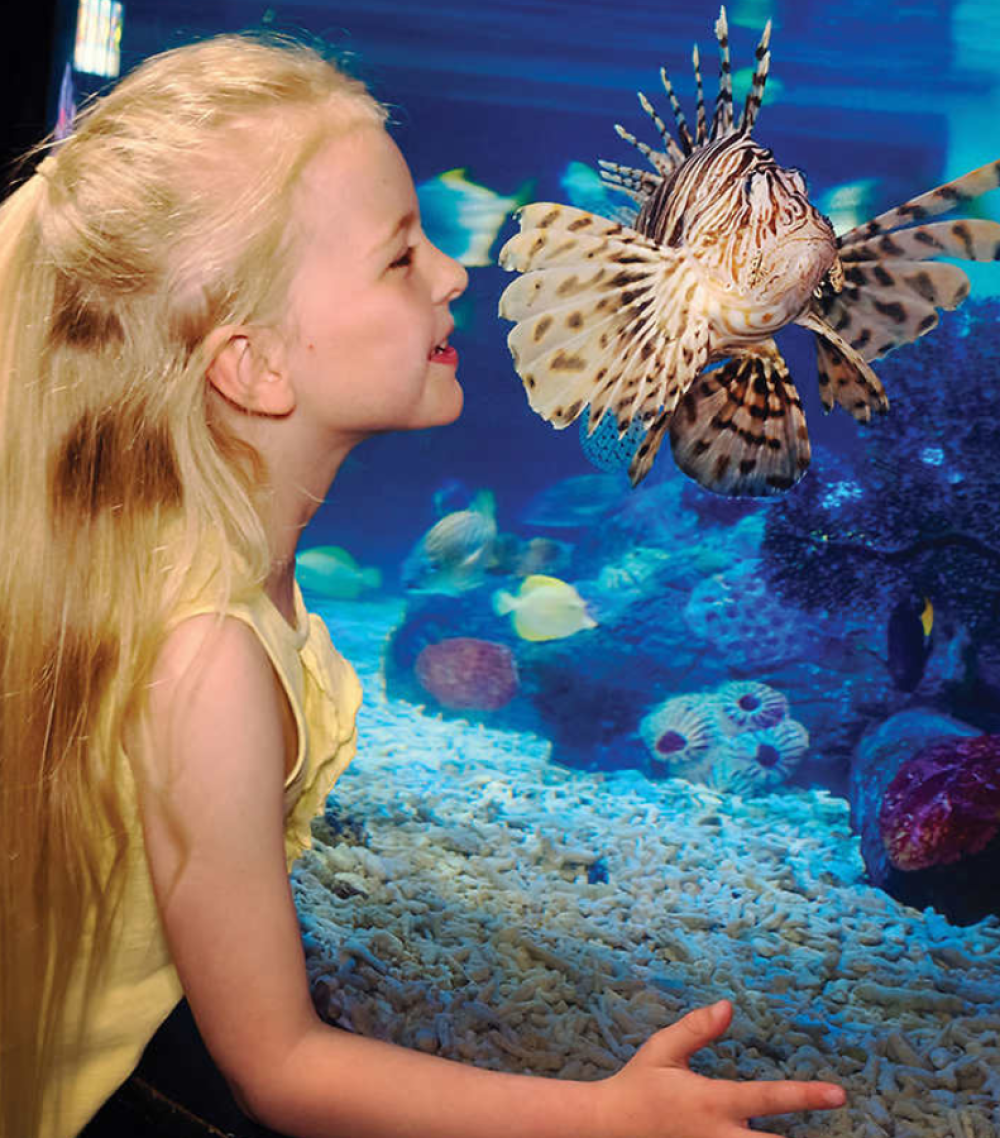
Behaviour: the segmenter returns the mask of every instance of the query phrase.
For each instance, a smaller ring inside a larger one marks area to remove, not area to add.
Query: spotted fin
[[[773,340],[767,340],[726,361],[721,367],[702,374],[689,389],[668,424],[675,462],[684,472],[714,493],[732,496],[770,496],[786,491],[802,477],[809,465],[811,453],[804,414],[798,394]]]
[[[845,259],[848,247],[877,235],[889,232],[899,226],[905,225],[947,212],[964,204],[1000,185],[1000,161],[995,161],[984,165],[960,177],[924,193],[904,203],[845,233],[838,238],[838,244]]]
[[[826,291],[813,302],[813,310],[867,361],[878,359],[896,347],[913,341],[929,332],[938,322],[937,308],[955,309],[969,294],[969,280],[962,269],[950,263],[925,263],[913,261],[856,261],[844,265],[844,288],[837,295]]]
[[[547,203],[535,203],[520,212],[522,229],[500,252],[500,265],[523,274],[506,288],[500,300],[499,315],[515,323],[507,342],[533,409],[559,429],[568,425],[589,405],[589,430],[596,430],[606,412],[614,414],[620,434],[637,418],[649,423],[662,409],[669,413],[707,360],[708,324],[698,315],[697,284],[688,256],[680,251],[666,250],[627,227],[585,211]]]
[[[818,380],[820,396],[825,410],[829,412],[836,405],[840,405],[858,421],[869,422],[873,413],[882,415],[888,410],[889,404],[883,385],[862,354],[814,312],[807,312],[795,322],[816,332]]]
[[[839,250],[841,259],[844,263],[859,261],[920,261],[940,256],[948,256],[974,261],[989,261],[1000,260],[1000,224],[994,221],[981,219],[960,219],[952,221],[938,222],[906,228],[864,240],[855,241]]]

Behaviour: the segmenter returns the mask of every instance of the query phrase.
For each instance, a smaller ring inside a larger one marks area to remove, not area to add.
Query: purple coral
[[[514,657],[507,645],[480,639],[459,637],[445,639],[424,647],[414,663],[415,674],[422,687],[445,707],[455,710],[491,711],[500,709],[512,700],[519,688],[519,675]]]
[[[983,850],[1000,830],[1000,734],[969,737],[950,737],[929,745],[902,765],[885,792],[879,814],[879,828],[890,862],[899,870],[914,870],[952,863]]]

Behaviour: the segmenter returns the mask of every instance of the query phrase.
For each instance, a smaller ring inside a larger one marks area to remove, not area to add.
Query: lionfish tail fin
[[[750,91],[747,96],[737,129],[741,133],[750,134],[762,104],[770,62],[769,44],[772,26],[768,19],[755,52],[756,63]]]
[[[732,132],[733,118],[732,78],[728,26],[725,7],[723,6],[715,26],[715,32],[719,47],[720,59],[719,82],[711,133],[712,140],[725,136]]]
[[[870,421],[873,413],[881,415],[888,411],[889,403],[883,385],[859,351],[841,336],[814,312],[807,312],[795,322],[816,333],[817,361],[819,391],[824,410],[828,412],[838,403],[859,422],[866,423]]]
[[[948,212],[970,201],[1000,185],[1000,160],[986,164],[962,176],[915,197],[899,206],[884,212],[868,222],[849,231],[838,238],[838,245],[843,249],[879,234],[886,233],[900,226]]]
[[[704,373],[690,386],[668,424],[674,458],[681,470],[713,493],[730,496],[772,496],[786,491],[801,478],[809,466],[811,451],[802,405],[787,368],[772,339],[737,354],[716,369]]]

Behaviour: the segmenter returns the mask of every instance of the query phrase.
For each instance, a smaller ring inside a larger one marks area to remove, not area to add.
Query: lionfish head
[[[709,144],[683,172],[694,180],[687,193],[678,185],[673,190],[684,203],[683,240],[717,287],[772,310],[776,318],[790,319],[800,311],[836,260],[836,240],[831,224],[810,202],[804,177],[797,169],[780,167],[769,150],[756,144],[746,135],[736,134]]]

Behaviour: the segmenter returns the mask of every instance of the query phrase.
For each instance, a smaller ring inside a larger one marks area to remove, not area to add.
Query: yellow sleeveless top
[[[132,1072],[149,1040],[183,995],[167,948],[143,848],[131,770],[123,751],[119,756],[130,809],[132,841],[124,895],[109,949],[110,958],[101,989],[93,993],[80,1051],[66,1049],[64,1061],[57,1065],[52,1086],[57,1091],[43,1107],[42,1138],[72,1138]],[[311,844],[310,820],[321,811],[328,792],[354,755],[356,740],[356,715],[361,699],[361,687],[353,668],[333,647],[324,620],[306,610],[297,584],[295,588],[296,628],[291,627],[266,595],[227,607],[227,614],[242,620],[257,633],[284,688],[295,719],[298,743],[296,761],[285,781],[285,848],[288,865]],[[175,614],[171,627],[194,615],[215,611],[210,604],[193,604]],[[69,1023],[66,1038],[71,1039],[79,1024]],[[75,1006],[73,986],[67,1008]],[[82,978],[74,986],[79,993]]]

